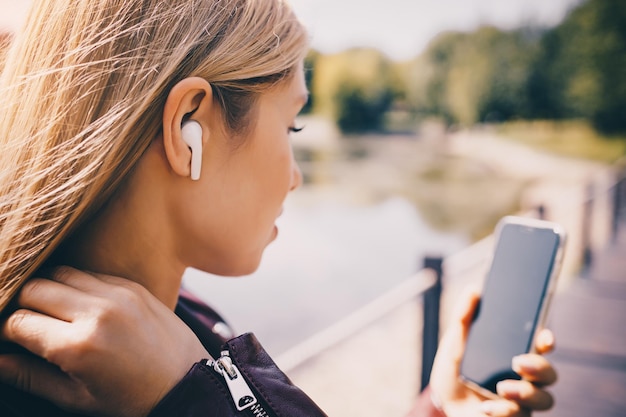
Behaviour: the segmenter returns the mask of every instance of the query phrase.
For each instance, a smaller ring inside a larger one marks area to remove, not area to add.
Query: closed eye
[[[306,126],[301,126],[303,127],[289,127],[289,129],[288,129],[290,133],[296,133],[301,132],[304,128]]]

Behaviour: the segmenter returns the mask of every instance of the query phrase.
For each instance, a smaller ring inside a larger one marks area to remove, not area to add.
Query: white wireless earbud
[[[182,140],[188,145],[192,152],[191,163],[191,180],[198,180],[200,177],[202,161],[202,129],[199,123],[193,120],[188,120],[182,124]]]

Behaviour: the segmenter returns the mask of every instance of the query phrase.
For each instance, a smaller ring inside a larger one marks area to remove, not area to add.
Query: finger
[[[557,379],[557,375],[556,371],[549,361],[543,356],[535,354],[525,354],[514,357],[512,361],[512,369],[523,378],[536,384],[544,386],[554,384]]]
[[[535,343],[535,347],[537,352],[541,354],[545,354],[551,352],[555,347],[555,338],[553,333],[548,329],[542,329],[537,335]]]
[[[18,307],[35,311],[65,321],[73,321],[81,311],[85,311],[92,303],[92,297],[74,288],[58,282],[52,281],[48,279],[34,278],[26,283],[20,291],[17,300]]]
[[[97,296],[109,297],[116,287],[123,287],[137,291],[137,288],[141,286],[133,281],[120,277],[84,271],[67,266],[62,266],[54,269],[51,274],[51,279],[86,293]]]
[[[0,382],[35,395],[60,404],[64,399],[67,404],[71,404],[71,399],[76,397],[77,392],[76,388],[76,384],[68,375],[64,373],[57,367],[38,357],[22,355],[0,355]]]
[[[504,398],[516,402],[522,407],[534,410],[541,411],[548,410],[553,406],[554,402],[552,395],[548,392],[539,388],[528,381],[522,380],[518,381],[514,380],[506,380],[498,383],[496,387],[498,394]]]
[[[60,340],[64,340],[62,336],[70,324],[64,321],[56,319],[40,313],[24,309],[20,309],[10,315],[3,324],[0,333],[3,339],[13,342],[23,347],[38,356],[48,359],[53,347],[53,342]]]
[[[49,278],[54,281],[87,293],[99,292],[98,291],[102,285],[102,281],[95,277],[93,274],[67,266],[60,266],[51,270]]]
[[[520,405],[514,402],[505,400],[489,400],[481,402],[481,411],[486,415],[490,417],[519,417],[527,415],[528,413],[520,407]]]

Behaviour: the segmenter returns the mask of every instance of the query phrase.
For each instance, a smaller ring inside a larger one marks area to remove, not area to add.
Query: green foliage
[[[312,90],[315,76],[315,70],[317,62],[321,55],[318,51],[311,50],[305,59],[304,66],[306,86],[310,93]],[[311,113],[314,107],[315,99],[315,94],[310,94],[309,99],[303,108],[301,112],[303,114],[307,114]]]
[[[416,112],[425,115],[436,115],[449,122],[454,121],[453,111],[449,105],[449,94],[452,90],[448,88],[449,73],[454,71],[456,51],[467,35],[454,32],[447,32],[438,36],[424,54],[416,59],[410,67],[407,76],[407,81],[410,92],[409,96]],[[463,105],[461,100],[458,105]]]
[[[526,92],[526,82],[531,71],[531,63],[538,50],[537,33],[528,30],[522,31],[503,32],[493,27],[484,27],[470,34],[448,32],[443,34],[432,42],[425,53],[415,61],[409,79],[410,89],[415,111],[418,113],[441,116],[450,123],[459,123],[463,125],[470,125],[483,121],[500,121],[529,114],[529,104]]]
[[[590,119],[599,130],[609,133],[626,132],[626,3],[622,0],[590,0],[572,12],[564,22],[549,33],[545,40],[545,56],[542,63],[546,68],[544,74],[546,87],[551,90],[551,96],[557,99],[552,103],[554,116],[566,118],[579,117]],[[548,85],[558,78],[558,82],[553,86]]]
[[[626,132],[626,3],[622,0],[590,0],[571,12],[562,24],[548,31],[527,28],[508,32],[485,26],[471,33],[446,33],[435,39],[424,54],[415,63],[414,67],[422,73],[414,75],[412,101],[417,112],[441,116],[450,123],[469,125],[479,122],[504,121],[514,119],[560,119],[583,118],[591,120],[596,128],[606,133]]]
[[[392,101],[392,92],[388,89],[376,89],[368,88],[368,86],[346,80],[339,87],[334,98],[338,106],[337,111],[337,123],[340,129],[345,133],[355,133],[371,131],[379,131],[383,129],[384,119],[385,114],[389,108]]]
[[[435,116],[450,125],[455,124],[468,126],[483,122],[501,122],[510,120],[579,119],[590,120],[595,128],[607,134],[626,133],[626,0],[588,0],[572,11],[560,25],[549,30],[534,28],[505,31],[492,27],[483,27],[470,33],[446,32],[436,37],[422,54],[409,62],[393,63],[378,51],[371,49],[353,49],[340,54],[325,56],[314,53],[307,58],[307,66],[314,69],[306,73],[312,97],[312,110],[335,119],[344,131],[353,132],[384,129],[385,113],[426,117]]]
[[[398,94],[398,81],[392,65],[389,59],[376,50],[363,48],[350,50],[336,55],[320,56],[315,61],[315,76],[311,87],[314,97],[314,111],[330,117],[337,122],[339,126],[347,132],[353,133],[381,129],[384,117],[394,97]]]
[[[592,115],[592,120],[595,126],[604,132],[613,133],[621,132],[626,134],[626,2],[614,0],[615,1],[602,3],[602,7],[598,24],[598,30],[602,39],[601,48],[597,50],[596,57],[599,69],[602,75],[599,81],[602,98]]]
[[[509,32],[500,32],[493,29],[483,34],[479,30],[476,34],[479,50],[488,61],[486,74],[488,78],[483,81],[488,85],[478,105],[479,121],[500,121],[518,117],[527,118],[532,114],[527,91],[527,81],[532,70],[532,63],[539,50],[537,32],[530,29],[526,29]]]

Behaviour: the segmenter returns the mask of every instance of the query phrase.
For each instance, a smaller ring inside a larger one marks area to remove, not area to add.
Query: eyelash
[[[291,127],[288,129],[290,133],[296,133],[300,132],[304,129],[304,125],[303,127]]]

